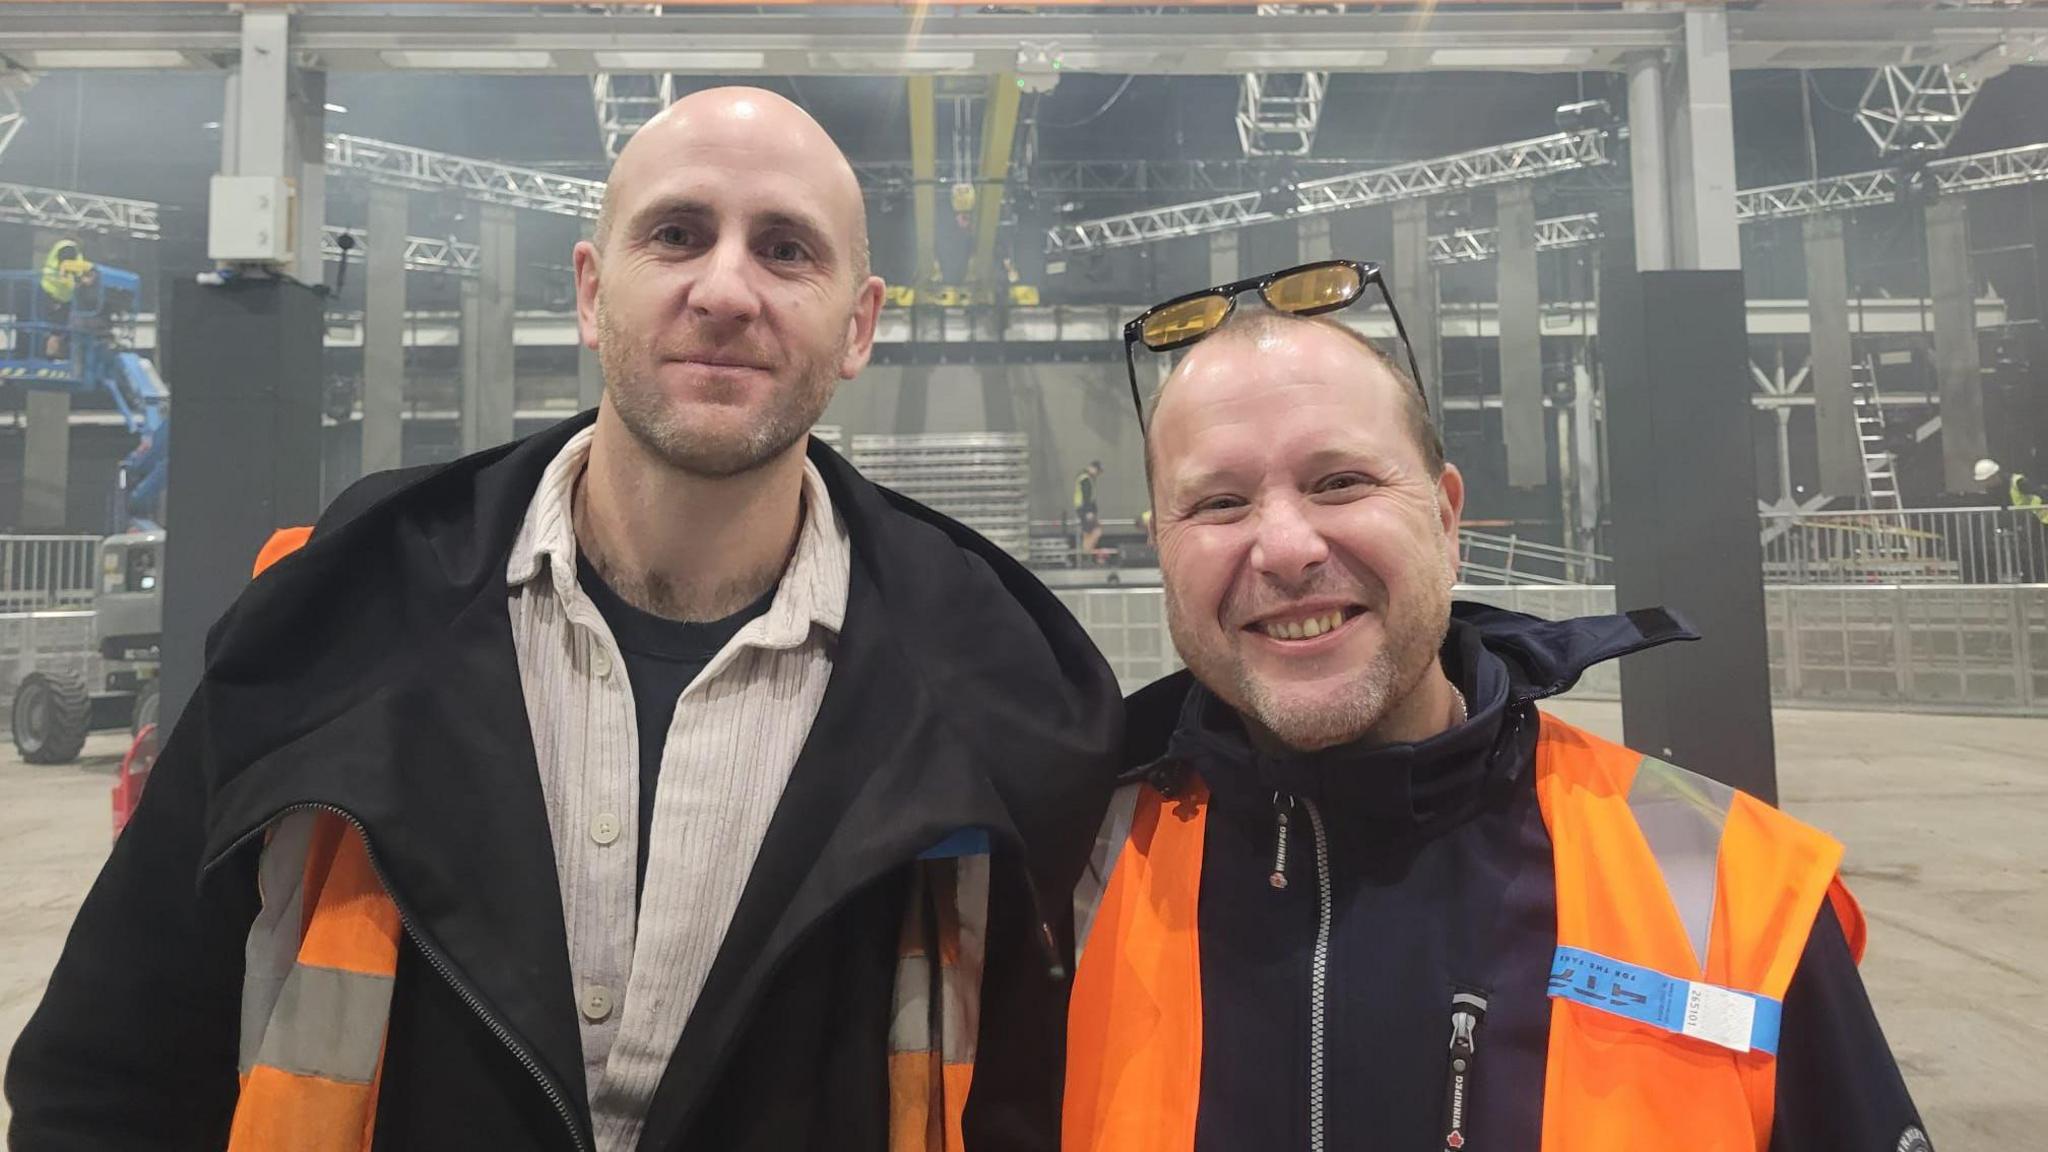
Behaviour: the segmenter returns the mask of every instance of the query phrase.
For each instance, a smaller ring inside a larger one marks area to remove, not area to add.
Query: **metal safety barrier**
[[[71,607],[91,607],[99,580],[100,538],[91,536],[45,535],[0,535],[0,612],[24,612]]]
[[[1765,590],[1773,700],[1780,705],[1824,707],[1878,707],[1927,712],[1981,712],[2048,716],[2048,584],[1895,585],[1772,585]],[[1127,693],[1182,667],[1168,634],[1163,594],[1158,587],[1056,588],[1056,593],[1096,642]],[[1615,591],[1608,585],[1462,585],[1456,596],[1550,619],[1613,613]],[[1611,661],[1590,669],[1570,695],[1577,699],[1619,699],[1620,665]]]
[[[1766,584],[2018,584],[2048,581],[2048,526],[2029,510],[1981,506],[1977,508],[1888,511],[1765,512],[1759,515]]]

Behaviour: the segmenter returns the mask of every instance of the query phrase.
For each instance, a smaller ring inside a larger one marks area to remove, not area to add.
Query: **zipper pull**
[[[1476,1071],[1476,1036],[1485,1016],[1488,1002],[1485,996],[1474,992],[1458,991],[1453,994],[1451,1009],[1451,1032],[1444,1101],[1444,1149],[1448,1152],[1464,1152],[1469,1143],[1466,1132],[1471,1093]]]
[[[1274,860],[1268,879],[1271,887],[1277,890],[1285,890],[1288,886],[1287,870],[1290,826],[1290,812],[1293,802],[1291,797],[1284,798],[1276,791],[1274,798],[1276,827]]]

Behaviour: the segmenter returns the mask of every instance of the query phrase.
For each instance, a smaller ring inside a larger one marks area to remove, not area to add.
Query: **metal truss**
[[[1278,71],[1242,73],[1236,124],[1243,152],[1246,157],[1279,156],[1305,156],[1311,151],[1327,89],[1327,71]],[[1296,5],[1263,4],[1256,7],[1256,14],[1263,17],[1300,15],[1305,12],[1342,13],[1343,6],[1308,8]]]
[[[332,134],[326,138],[326,161],[329,168],[350,172],[376,182],[424,191],[455,191],[479,201],[594,220],[602,204],[604,182],[356,136]]]
[[[1430,260],[1439,265],[1480,262],[1494,259],[1498,254],[1498,229],[1457,229],[1450,233],[1430,237]],[[1603,236],[1597,214],[1585,213],[1536,221],[1536,247],[1538,251],[1552,251],[1576,248],[1597,242]]]
[[[1302,156],[1311,151],[1327,89],[1327,72],[1291,72],[1287,73],[1247,73],[1242,75],[1236,124],[1243,152],[1247,157]]]
[[[650,120],[675,101],[675,87],[673,74],[598,73],[592,79],[593,102],[607,159],[616,160],[626,141]]]
[[[403,256],[403,266],[410,271],[430,271],[469,276],[477,273],[479,246],[451,239],[439,239],[417,236],[407,236]],[[323,228],[322,243],[323,259],[329,262],[341,261],[345,257],[337,242],[345,232],[355,238],[356,246],[346,254],[346,262],[353,264],[363,263],[368,238],[363,230],[332,225]]]
[[[72,230],[155,239],[159,233],[159,206],[154,202],[0,182],[0,220],[29,224],[60,231]]]
[[[650,120],[675,101],[674,76],[669,73],[599,72],[592,79],[593,104],[606,157],[614,161],[628,139]],[[662,4],[611,5],[605,9],[606,14],[658,17],[664,12]]]
[[[1965,66],[1942,64],[1915,67],[1887,64],[1874,72],[1862,96],[1856,118],[1873,140],[1881,156],[1946,149],[1980,89]]]
[[[1166,239],[1225,231],[1279,218],[1283,214],[1265,210],[1262,206],[1266,193],[1253,191],[1161,208],[1144,210],[1056,226],[1047,231],[1047,251],[1054,252],[1088,251],[1131,246]]]
[[[1608,163],[1607,129],[1590,129],[1525,140],[1474,151],[1291,184],[1270,191],[1244,193],[1057,226],[1047,232],[1048,251],[1079,251],[1123,247],[1166,239],[1212,233],[1270,220],[1343,210],[1540,177]],[[1268,196],[1280,203],[1268,207]]]
[[[1738,219],[1745,223],[1790,218],[1895,202],[1900,174],[1895,170],[1882,170],[1746,190],[1738,193]],[[2048,142],[1952,158],[1932,164],[1923,169],[1933,188],[1943,194],[1965,194],[2024,183],[2048,181]],[[1496,229],[1461,229],[1430,238],[1432,261],[1441,265],[1492,260],[1499,250]],[[1536,223],[1538,251],[1564,250],[1597,242],[1603,236],[1597,214],[1588,213],[1540,220]]]
[[[20,97],[20,93],[35,82],[35,74],[26,72],[0,72],[0,155],[4,155],[26,120]]]
[[[2048,142],[1946,159],[1927,164],[1915,174],[1896,169],[1884,169],[1738,191],[1737,216],[1745,222],[1788,218],[1895,202],[1901,190],[1901,179],[1925,182],[1927,193],[1960,194],[2048,179]]]

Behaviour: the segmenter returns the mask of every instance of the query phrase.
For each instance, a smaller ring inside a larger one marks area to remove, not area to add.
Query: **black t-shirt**
[[[667,737],[680,695],[726,644],[750,621],[764,614],[773,602],[774,587],[742,611],[718,621],[699,623],[670,620],[632,606],[612,591],[585,557],[578,556],[579,585],[605,619],[621,651],[634,700],[638,734],[640,777],[638,816],[639,826],[636,891],[644,884],[650,849],[654,804]]]

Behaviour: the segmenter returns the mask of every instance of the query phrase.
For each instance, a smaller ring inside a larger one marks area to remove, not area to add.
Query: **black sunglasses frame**
[[[1219,330],[1235,311],[1238,296],[1256,291],[1269,308],[1273,304],[1265,293],[1277,281],[1303,273],[1331,267],[1349,268],[1361,278],[1360,291],[1344,301],[1282,314],[1308,317],[1346,309],[1363,297],[1366,285],[1376,287],[1387,307],[1403,347],[1415,387],[1427,409],[1427,392],[1405,327],[1378,263],[1336,259],[1312,262],[1184,294],[1148,308],[1124,326],[1123,332],[1129,388],[1142,432],[1146,431],[1143,401],[1137,380],[1135,366],[1135,348],[1142,344],[1152,352],[1165,353],[1188,347]],[[1164,311],[1191,301],[1219,296],[1227,301],[1224,315],[1215,325],[1199,333],[1157,348],[1143,342],[1142,334],[1146,321]]]

